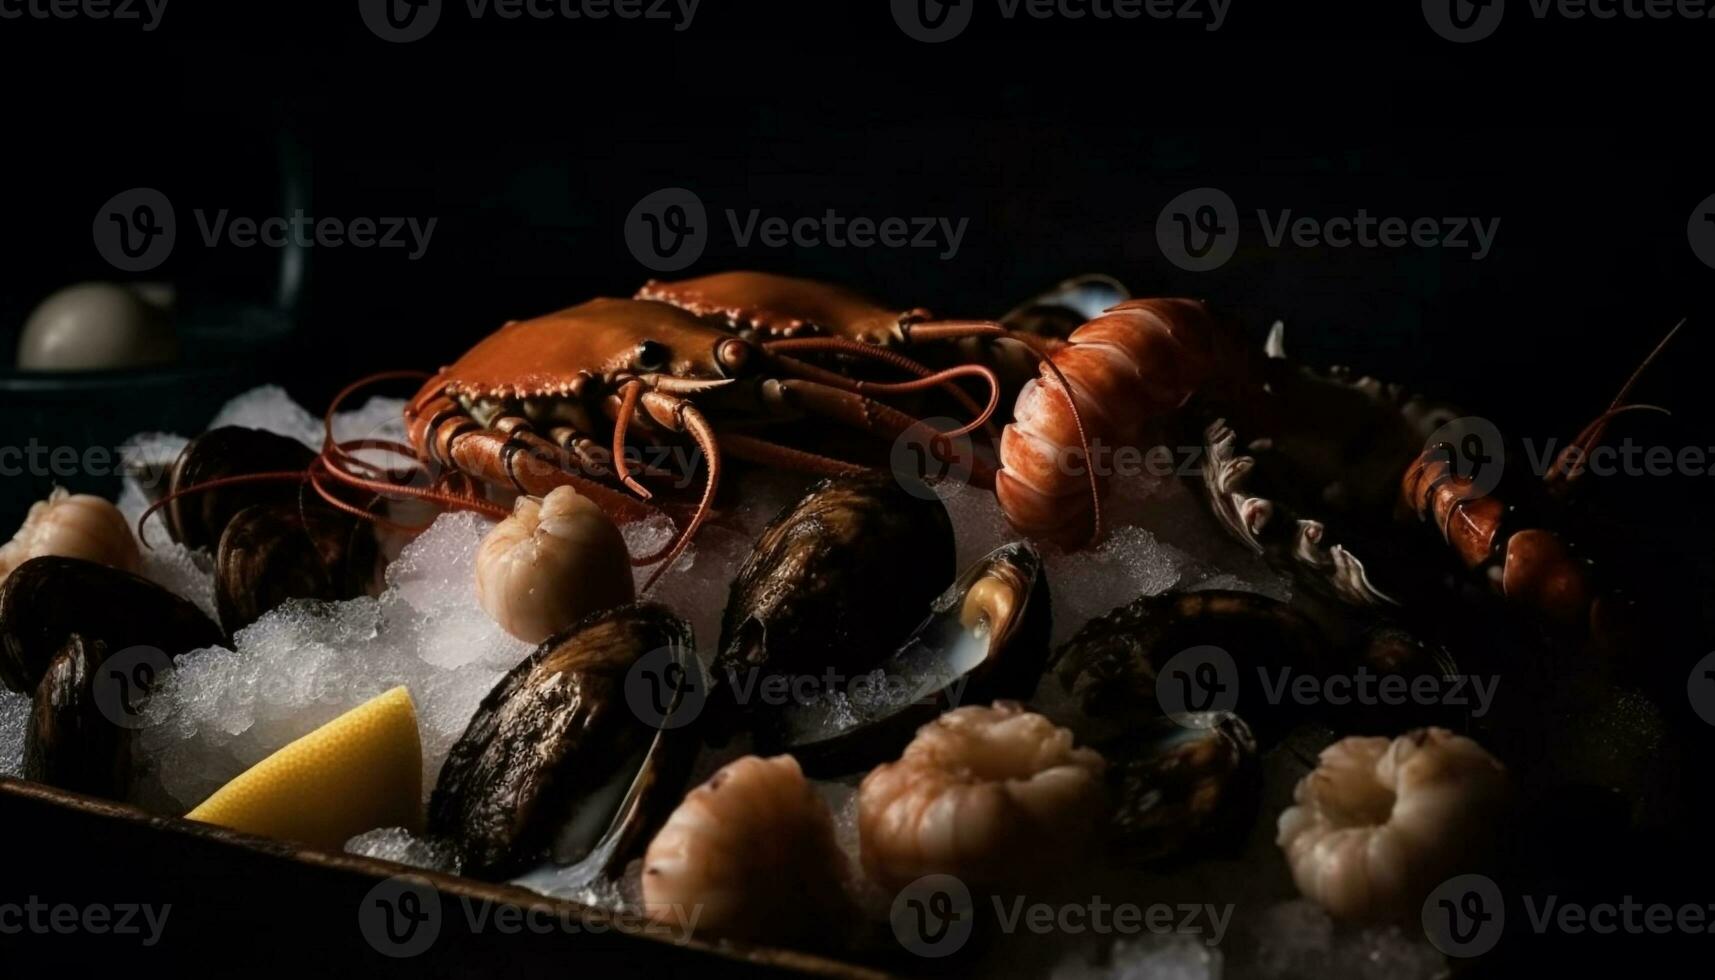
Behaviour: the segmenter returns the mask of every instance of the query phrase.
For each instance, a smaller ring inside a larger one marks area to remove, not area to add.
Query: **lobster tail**
[[[1149,422],[1180,406],[1208,382],[1220,367],[1223,330],[1200,301],[1185,299],[1142,299],[1123,302],[1075,330],[1042,366],[1041,375],[1024,386],[1015,404],[1014,422],[1003,430],[995,491],[1003,512],[1015,531],[1069,546],[1093,540],[1100,532],[1099,501],[1112,475],[1111,457],[1115,449],[1136,446]]]

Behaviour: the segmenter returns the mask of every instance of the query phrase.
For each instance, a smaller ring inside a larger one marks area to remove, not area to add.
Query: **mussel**
[[[1232,712],[1201,712],[1159,718],[1093,745],[1108,762],[1109,796],[1114,805],[1113,822],[1118,841],[1132,859],[1149,861],[1185,854],[1201,844],[1233,839],[1239,829],[1248,826],[1258,798],[1260,771],[1256,741],[1247,724]]]
[[[1032,544],[1006,544],[975,562],[930,605],[928,617],[872,672],[849,680],[843,691],[827,692],[811,701],[789,703],[758,724],[757,739],[767,748],[790,751],[813,774],[853,771],[896,756],[918,728],[948,708],[1003,699],[1025,699],[1034,691],[1047,659],[1051,620],[1047,578],[1041,557]]]
[[[224,633],[192,603],[141,577],[81,559],[42,556],[22,564],[0,584],[0,682],[13,691],[33,695],[52,662],[73,635],[100,642],[115,653],[133,645],[155,647],[171,658],[198,648],[225,644]]]
[[[1231,657],[1236,676],[1210,678],[1200,686],[1211,692],[1230,687],[1237,700],[1230,707],[1272,738],[1295,719],[1294,704],[1268,700],[1268,686],[1258,681],[1257,670],[1286,670],[1319,678],[1325,676],[1332,660],[1323,633],[1308,617],[1282,602],[1244,591],[1209,590],[1197,592],[1147,595],[1086,624],[1054,654],[1054,669],[1061,686],[1073,696],[1084,718],[1080,734],[1095,744],[1164,713],[1158,690],[1159,673],[1178,654],[1199,647],[1216,646]]]
[[[224,426],[210,430],[188,442],[173,465],[167,490],[174,494],[224,478],[268,472],[303,472],[315,458],[314,452],[297,440],[266,431],[235,426]],[[294,503],[300,498],[301,484],[288,481],[273,482],[261,481],[212,488],[173,499],[163,510],[170,536],[190,548],[215,548],[232,517],[249,506],[268,503]]]
[[[248,625],[288,598],[338,600],[362,595],[373,578],[377,554],[376,540],[369,526],[316,501],[251,505],[231,516],[218,540],[215,582],[217,606],[222,624],[232,633]]]
[[[822,480],[769,524],[733,582],[723,616],[720,640],[712,667],[711,695],[765,676],[821,675],[830,670],[850,675],[871,670],[917,624],[924,610],[957,574],[951,521],[941,501],[914,496],[889,476],[880,474]]]
[[[692,727],[674,716],[681,706],[689,706],[685,688],[675,683],[662,716],[651,719],[630,704],[627,685],[647,684],[645,656],[681,665],[695,654],[691,628],[660,605],[641,603],[594,614],[548,640],[508,674],[485,699],[445,763],[429,805],[429,830],[458,843],[467,873],[488,878],[506,877],[546,861],[589,868],[591,875],[618,872],[679,798],[699,741]]]
[[[105,715],[97,701],[97,673],[108,657],[108,646],[100,641],[72,635],[52,659],[36,692],[25,738],[23,771],[25,778],[43,784],[103,798],[124,799],[129,791],[131,775],[130,728]]]

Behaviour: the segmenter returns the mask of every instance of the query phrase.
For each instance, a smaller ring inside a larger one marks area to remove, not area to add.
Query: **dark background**
[[[0,284],[0,346],[9,349],[28,309],[53,290],[77,280],[118,278],[91,245],[91,218],[115,192],[144,185],[162,189],[178,208],[179,244],[168,264],[145,277],[175,282],[189,327],[236,323],[235,305],[273,305],[280,255],[268,249],[202,248],[192,208],[262,217],[281,213],[282,159],[308,173],[306,211],[321,217],[409,215],[439,219],[426,256],[412,263],[398,250],[312,249],[289,336],[240,354],[192,347],[202,373],[57,395],[22,387],[0,367],[0,444],[105,442],[148,428],[196,429],[230,394],[263,380],[282,384],[314,410],[349,380],[375,370],[442,366],[500,323],[604,295],[627,295],[653,274],[627,252],[622,222],[639,197],[665,186],[692,188],[717,222],[708,251],[684,276],[746,266],[842,280],[899,305],[925,305],[950,316],[994,315],[1072,272],[1108,271],[1142,294],[1196,294],[1230,308],[1259,343],[1269,321],[1284,317],[1295,356],[1350,365],[1466,405],[1514,434],[1566,438],[1602,409],[1624,376],[1675,320],[1690,318],[1679,345],[1640,395],[1705,421],[1712,271],[1687,246],[1690,212],[1715,189],[1708,151],[1707,64],[1713,23],[1536,22],[1517,0],[1495,38],[1460,47],[1433,35],[1414,2],[1337,5],[1236,0],[1222,32],[1181,24],[999,22],[986,3],[966,36],[934,47],[903,38],[882,3],[703,1],[689,32],[654,23],[469,22],[456,3],[428,39],[400,47],[370,36],[350,2],[247,4],[172,0],[159,31],[80,22],[0,21],[5,258]],[[1500,217],[1496,248],[1483,262],[1451,250],[1265,248],[1256,208],[1317,216]],[[725,208],[790,218],[823,214],[969,218],[960,254],[945,262],[929,250],[737,248],[725,228]],[[1153,224],[1169,198],[1200,185],[1228,191],[1243,218],[1240,253],[1214,273],[1183,273],[1159,255]],[[0,517],[8,530],[53,478],[9,478]],[[1691,833],[1659,844],[1663,865],[1700,857]],[[1569,862],[1605,847],[1567,832]],[[1631,851],[1613,861],[1618,880],[1637,885]]]

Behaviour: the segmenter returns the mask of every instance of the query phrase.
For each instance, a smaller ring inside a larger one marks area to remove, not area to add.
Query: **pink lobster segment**
[[[1094,541],[1101,534],[1100,499],[1112,475],[1090,452],[1136,446],[1146,423],[1179,407],[1216,375],[1237,343],[1199,301],[1186,299],[1140,299],[1123,302],[1078,328],[1044,360],[1040,376],[1026,384],[1015,402],[1014,421],[1003,429],[995,491],[1003,513],[1014,528],[1028,536],[1073,546]]]

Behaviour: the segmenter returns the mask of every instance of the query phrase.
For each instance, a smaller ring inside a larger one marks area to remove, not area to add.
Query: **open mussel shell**
[[[173,466],[168,491],[175,494],[226,477],[259,473],[305,471],[316,454],[297,440],[266,431],[235,426],[224,426],[210,430],[188,442]],[[300,496],[301,484],[282,481],[250,483],[218,487],[173,499],[163,511],[171,537],[191,548],[215,548],[232,516],[255,504],[295,502]]]
[[[1237,837],[1241,828],[1248,827],[1259,797],[1260,773],[1256,740],[1244,721],[1231,712],[1203,712],[1162,717],[1095,745],[1109,763],[1107,773],[1117,841],[1131,859],[1145,861],[1184,856]]]
[[[1130,291],[1118,280],[1105,274],[1084,274],[1065,280],[1053,288],[1020,304],[1003,317],[1002,321],[1009,329],[1046,336],[1064,338],[1084,323],[1097,317],[1107,310],[1131,298]]]
[[[618,871],[679,798],[700,739],[678,710],[693,708],[677,685],[663,715],[651,719],[632,702],[646,656],[682,664],[695,654],[691,628],[662,607],[645,602],[595,614],[546,641],[487,696],[446,761],[429,804],[429,829],[458,843],[469,875],[499,879],[543,863],[588,866],[590,878]]]
[[[216,555],[215,589],[218,611],[223,625],[232,633],[252,623],[289,598],[340,600],[363,595],[373,577],[378,550],[370,525],[313,501],[252,505],[232,516],[221,536]]]
[[[1173,710],[1181,700],[1200,710],[1215,709],[1217,699],[1229,701],[1218,706],[1245,715],[1266,743],[1279,735],[1304,713],[1291,699],[1270,698],[1271,684],[1301,676],[1326,677],[1333,660],[1323,633],[1307,616],[1277,600],[1245,591],[1210,590],[1144,596],[1088,623],[1054,653],[1053,670],[1062,688],[1071,696],[1082,717],[1073,728],[1093,744]],[[1225,653],[1229,660],[1207,680],[1185,676],[1171,665],[1180,654],[1191,656],[1211,646]],[[1170,692],[1189,687],[1196,690],[1176,700]],[[1164,684],[1177,686],[1163,694],[1163,671],[1170,671]]]
[[[131,779],[130,729],[107,717],[97,702],[98,673],[109,654],[103,642],[73,635],[51,661],[34,695],[33,709],[25,732],[23,773],[26,779],[67,790],[120,801],[128,795]]]
[[[889,475],[879,474],[822,480],[766,527],[732,584],[711,672],[711,693],[724,698],[764,677],[822,676],[831,670],[850,676],[871,670],[919,623],[923,611],[957,574],[952,525],[945,506],[937,499],[915,496]]]
[[[100,642],[115,653],[136,645],[157,648],[170,658],[200,648],[225,644],[225,636],[219,627],[190,602],[141,577],[82,559],[48,556],[23,562],[0,585],[0,683],[19,693],[33,694],[52,662],[73,635]]]
[[[897,756],[919,726],[957,704],[1026,698],[1034,691],[1046,663],[1051,622],[1047,577],[1040,554],[1028,543],[1012,543],[997,549],[970,566],[932,605],[927,619],[873,672],[850,679],[842,691],[828,692],[813,702],[791,702],[758,725],[757,738],[772,751],[790,751],[812,775],[851,772]]]

